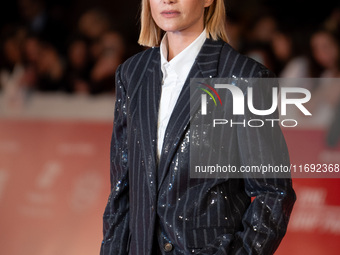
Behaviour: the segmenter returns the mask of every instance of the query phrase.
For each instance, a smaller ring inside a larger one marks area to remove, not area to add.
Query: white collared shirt
[[[161,69],[163,74],[162,87],[158,119],[157,144],[158,157],[160,157],[162,149],[165,132],[170,118],[183,86],[199,52],[206,39],[206,30],[204,30],[193,42],[171,60],[167,62],[168,50],[168,45],[167,34],[164,36],[160,45],[161,65]]]

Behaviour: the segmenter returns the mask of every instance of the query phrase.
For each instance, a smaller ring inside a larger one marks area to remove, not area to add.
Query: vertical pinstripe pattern
[[[118,68],[116,77],[116,101],[113,132],[111,146],[111,193],[104,214],[104,238],[101,248],[101,255],[153,255],[153,248],[158,245],[161,254],[273,254],[285,233],[289,217],[295,198],[290,179],[190,179],[189,165],[190,110],[199,109],[199,101],[195,102],[190,109],[190,97],[189,78],[185,83],[172,114],[165,134],[161,157],[157,163],[157,121],[162,79],[159,48],[152,48],[132,57]],[[273,164],[289,164],[289,159],[287,149],[280,128],[276,128],[269,130],[234,128],[228,133],[229,145],[219,156],[227,158],[233,164],[251,165],[260,162],[269,162]],[[192,78],[227,77],[270,77],[271,73],[258,63],[237,53],[227,43],[207,39],[195,61],[188,77]],[[256,96],[261,107],[268,107],[261,93]],[[169,242],[174,246],[168,253],[163,250],[164,245]],[[256,197],[251,204],[250,197]],[[158,244],[154,243],[155,234]],[[253,117],[247,111],[248,117]]]

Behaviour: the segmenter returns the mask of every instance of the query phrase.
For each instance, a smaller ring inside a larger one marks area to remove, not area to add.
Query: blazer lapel
[[[191,110],[199,108],[200,103],[200,98],[197,94],[199,91],[190,95],[190,78],[212,78],[216,76],[218,72],[218,67],[220,54],[224,41],[214,41],[207,38],[204,44],[196,59],[183,87],[176,104],[171,116],[165,133],[162,151],[158,169],[159,173],[158,180],[158,190],[159,190],[164,180],[169,167],[176,151],[187,130],[190,119],[190,102],[193,103]],[[192,95],[193,100],[190,99]]]
[[[157,128],[159,103],[161,94],[161,87],[162,75],[160,65],[160,59],[159,50],[155,50],[155,52],[148,63],[146,63],[147,67],[145,74],[138,85],[139,87],[135,96],[138,102],[139,102],[138,113],[140,125],[141,135],[140,139],[143,158],[141,164],[145,164],[147,183],[151,194],[156,194],[157,190]]]

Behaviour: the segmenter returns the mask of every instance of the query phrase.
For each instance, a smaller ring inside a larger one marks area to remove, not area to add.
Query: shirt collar
[[[166,68],[172,68],[175,72],[180,80],[185,80],[200,50],[206,39],[206,31],[204,28],[204,31],[188,46],[171,60],[167,62],[168,50],[168,43],[167,34],[165,34],[162,40],[160,45],[161,61],[161,68],[163,73],[163,77],[166,76]]]

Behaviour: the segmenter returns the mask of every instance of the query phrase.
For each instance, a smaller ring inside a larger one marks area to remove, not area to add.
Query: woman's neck
[[[169,32],[167,33],[168,41],[168,62],[176,56],[193,42],[202,32],[204,28],[200,29],[202,30],[199,30],[191,32]]]

